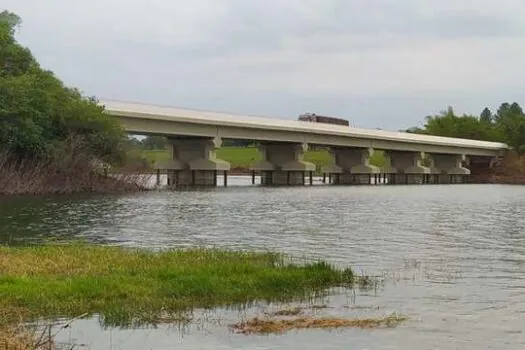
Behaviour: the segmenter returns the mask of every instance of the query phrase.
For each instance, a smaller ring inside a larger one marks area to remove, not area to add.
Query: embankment
[[[485,173],[476,175],[473,180],[478,183],[505,184],[525,184],[525,157],[514,153],[510,152],[489,170]]]

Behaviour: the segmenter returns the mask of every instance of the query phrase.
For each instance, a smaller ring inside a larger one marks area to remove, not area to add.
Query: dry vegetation
[[[408,319],[403,316],[392,315],[382,318],[351,319],[333,318],[325,318],[303,317],[288,319],[275,319],[269,318],[265,319],[255,318],[230,326],[235,332],[245,334],[256,334],[283,333],[295,329],[311,329],[315,328],[320,329],[351,328],[361,328],[363,329],[387,327],[395,327]]]
[[[144,189],[147,178],[139,174],[123,172],[109,176],[94,160],[86,156],[80,145],[66,144],[47,159],[18,159],[6,152],[0,152],[0,195],[18,195],[27,194],[31,195],[46,194],[67,194],[85,192],[124,192]]]

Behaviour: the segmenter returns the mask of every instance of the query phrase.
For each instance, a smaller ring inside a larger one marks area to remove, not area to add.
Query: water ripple
[[[204,337],[197,332],[186,335],[177,347],[183,349],[235,349],[319,348],[326,344],[335,349],[348,349],[348,339],[352,339],[353,349],[525,349],[525,336],[522,331],[525,309],[525,187],[459,185],[454,186],[344,187],[267,188],[247,187],[222,188],[211,191],[174,193],[156,192],[122,196],[98,196],[74,198],[31,198],[2,200],[0,204],[0,241],[12,243],[43,240],[50,237],[87,239],[124,245],[157,248],[199,245],[245,249],[276,250],[295,255],[326,259],[340,265],[351,265],[359,272],[382,276],[387,282],[380,291],[355,295],[355,305],[387,305],[388,309],[408,314],[412,321],[398,329],[375,332],[351,330],[331,333],[310,331],[269,338],[228,336],[216,331]],[[161,332],[154,337],[129,335],[129,348],[171,348],[166,334]],[[335,303],[346,304],[346,297],[335,298]],[[96,334],[95,330],[85,326],[84,334]]]

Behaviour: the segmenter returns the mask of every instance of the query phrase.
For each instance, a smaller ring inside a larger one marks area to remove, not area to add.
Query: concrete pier
[[[434,175],[433,178],[437,183],[445,184],[468,183],[469,181],[470,170],[462,165],[466,160],[465,155],[449,154],[434,154],[430,153],[429,155],[431,162],[431,174]]]
[[[263,143],[258,146],[262,156],[261,160],[252,165],[251,170],[260,174],[261,178],[261,184],[266,185],[285,186],[290,186],[305,185],[307,182],[311,184],[312,175],[316,168],[314,164],[309,162],[304,161],[304,152],[308,149],[308,145],[303,143]],[[306,179],[308,176],[308,182]]]
[[[387,176],[389,184],[423,184],[428,182],[428,175],[431,174],[431,169],[422,165],[424,158],[423,152],[394,151],[388,150],[384,152],[387,164],[383,171]]]
[[[324,174],[328,174],[329,178],[335,180],[330,183],[341,184],[350,184],[355,185],[376,183],[371,179],[376,179],[381,170],[378,167],[371,165],[369,161],[374,149],[369,148],[353,148],[333,147],[329,150],[333,160],[332,164],[322,169]]]
[[[167,171],[168,181],[168,186],[177,188],[191,186],[217,186],[217,176],[219,172],[225,174],[225,185],[227,180],[227,172],[230,168],[230,163],[216,158],[215,151],[221,146],[222,140],[218,138],[180,137],[170,137],[168,140],[171,158],[167,161],[155,164],[156,169]]]

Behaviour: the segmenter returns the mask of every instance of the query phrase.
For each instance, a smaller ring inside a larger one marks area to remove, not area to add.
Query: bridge
[[[220,147],[223,139],[257,140],[263,159],[252,165],[251,170],[260,174],[262,183],[270,185],[301,185],[305,183],[305,175],[310,173],[310,182],[316,168],[314,164],[304,161],[302,157],[309,146],[328,147],[333,159],[332,165],[322,169],[323,173],[328,175],[330,183],[347,184],[365,184],[373,182],[406,183],[462,183],[470,180],[470,176],[489,171],[494,161],[503,155],[509,146],[502,143],[414,134],[409,133],[355,128],[346,126],[262,117],[248,116],[121,101],[101,100],[100,104],[104,106],[106,113],[118,118],[127,132],[138,134],[167,136],[171,149],[171,160],[156,164],[157,169],[167,170],[169,186],[216,185],[218,171],[226,174],[230,167],[229,163],[216,158],[215,150]],[[388,166],[381,169],[370,164],[369,159],[374,150],[384,151]],[[424,158],[431,161],[425,163]]]

